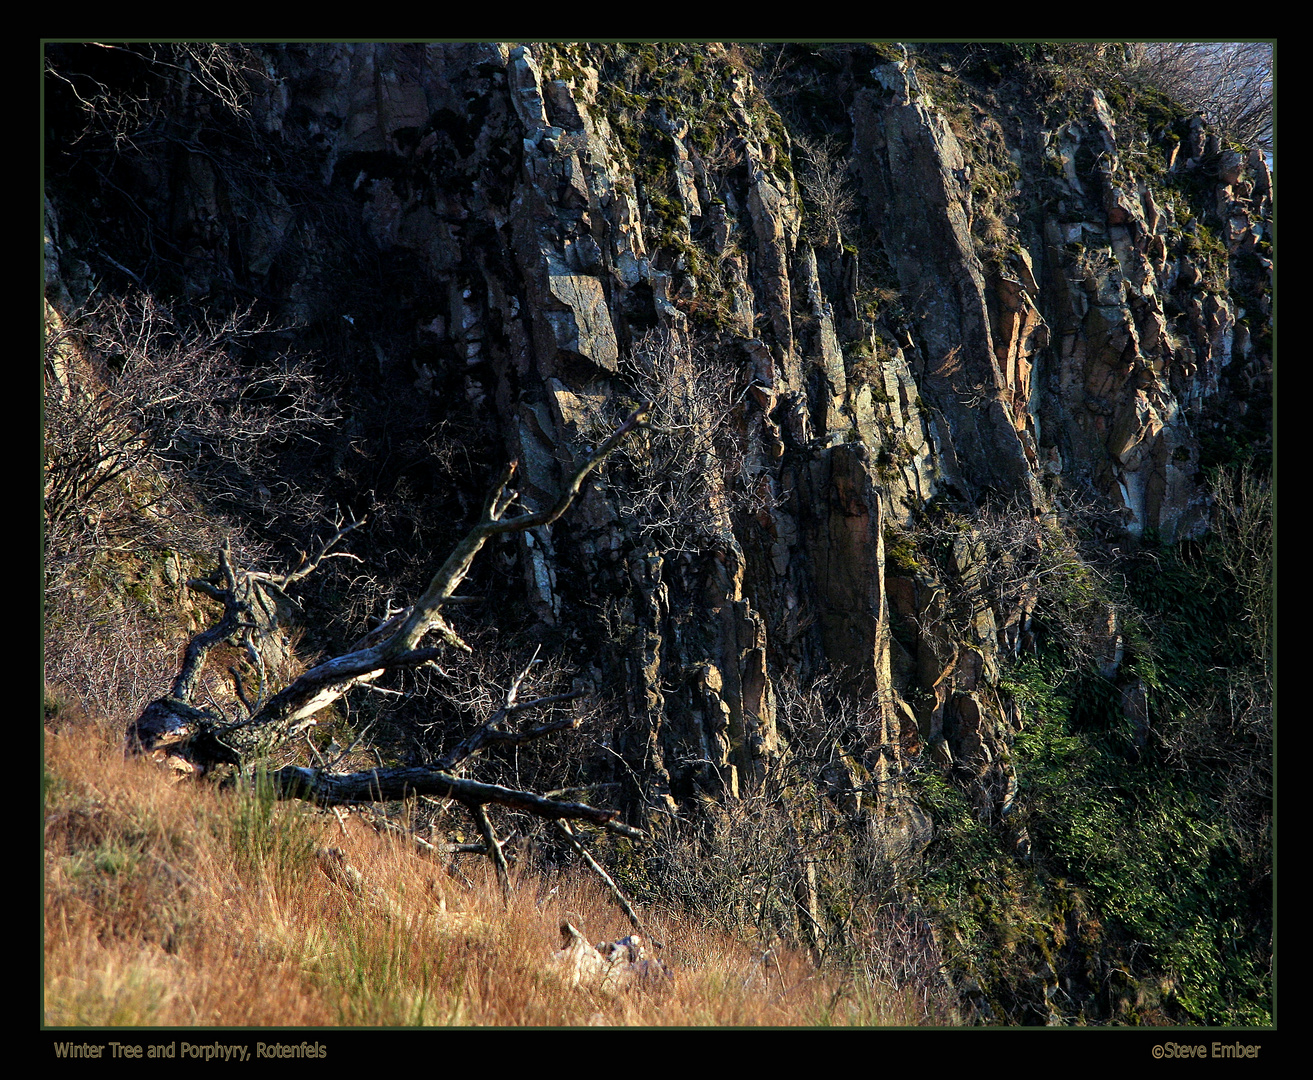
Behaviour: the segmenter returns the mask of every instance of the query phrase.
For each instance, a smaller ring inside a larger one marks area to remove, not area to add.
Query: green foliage
[[[343,912],[330,936],[334,947],[309,960],[309,968],[332,993],[339,1012],[339,1022],[345,1026],[420,1026],[458,1023],[461,996],[435,990],[446,957],[441,953],[431,959],[417,957],[413,937],[406,927],[391,920],[379,920],[363,916],[358,910]]]
[[[884,530],[885,555],[887,564],[908,575],[915,574],[923,565],[920,554],[915,544],[909,536],[896,530],[886,523]]]
[[[923,513],[914,538],[945,586],[954,637],[966,631],[961,613],[1017,591],[1027,580],[1041,587],[1032,622],[1040,637],[1039,654],[1006,664],[997,690],[1020,705],[1024,722],[1006,747],[1020,786],[1009,818],[997,819],[996,803],[962,774],[925,770],[917,778],[919,800],[934,816],[937,833],[918,892],[957,945],[949,957],[960,985],[977,984],[993,1012],[1014,1022],[1259,1023],[1270,1017],[1271,691],[1259,624],[1270,596],[1266,487],[1231,473],[1217,486],[1229,526],[1206,541],[1179,549],[1146,545],[1137,555],[1098,567],[1082,556],[1079,536],[1054,521],[1038,523],[1016,513]],[[1099,673],[1119,624],[1126,651],[1114,681]],[[886,539],[889,561],[911,562],[894,535]],[[1060,972],[1062,992],[1042,989],[1042,971]],[[964,559],[967,544],[984,544],[987,557]],[[1023,828],[1030,842],[1024,859],[1015,841]]]
[[[1029,720],[1013,748],[1034,856],[1031,869],[1023,873],[994,830],[983,824],[959,788],[933,773],[920,780],[920,799],[934,814],[938,833],[921,897],[941,915],[961,945],[955,962],[1017,1020],[1017,1009],[1036,1008],[1025,991],[1035,954],[1058,945],[1072,989],[1056,1003],[1068,1020],[1141,1022],[1151,1016],[1217,1025],[1270,1022],[1267,964],[1271,946],[1266,890],[1248,885],[1263,859],[1244,858],[1233,829],[1215,809],[1209,782],[1156,768],[1127,754],[1118,694],[1088,685],[1065,689],[1053,685],[1053,671],[1033,662],[1013,669],[1004,687],[1024,703]],[[1117,967],[1131,976],[1125,994],[1104,1001],[1082,985],[1106,981]],[[1073,897],[1087,911],[1087,919],[1067,918]],[[1032,947],[1017,954],[1018,933]],[[1168,994],[1149,994],[1166,979]],[[1155,998],[1155,1007],[1145,1014],[1146,995]]]
[[[309,873],[313,865],[315,843],[310,829],[306,827],[297,806],[281,803],[276,797],[271,779],[265,773],[258,773],[238,790],[231,824],[233,849],[239,868],[258,877],[271,877],[278,882]]]
[[[958,985],[979,987],[995,1016],[1015,1023],[1044,1024],[1050,1017],[1043,992],[1032,987],[1036,970],[1045,965],[1051,970],[1055,945],[1067,936],[1061,916],[1055,914],[1057,888],[1046,887],[1037,875],[1016,863],[999,834],[973,807],[960,786],[936,771],[920,772],[916,784],[919,801],[930,810],[936,824],[935,839],[927,854],[925,876],[916,884],[917,896],[926,911],[941,925],[949,969]]]
[[[1080,882],[1112,931],[1125,943],[1142,942],[1151,949],[1156,963],[1179,983],[1175,1001],[1195,1023],[1237,1023],[1265,1012],[1268,993],[1262,979],[1255,977],[1271,944],[1262,931],[1261,895],[1255,896],[1243,887],[1245,868],[1235,862],[1234,843],[1198,782],[1125,759],[1110,731],[1091,730],[1096,701],[1073,702],[1068,713],[1045,716],[1017,738],[1017,755],[1024,764],[1030,833],[1052,873]],[[1105,719],[1116,720],[1108,698],[1102,699]],[[1231,928],[1242,922],[1250,929],[1234,937]]]
[[[852,360],[847,377],[854,384],[864,384],[868,386],[871,399],[875,404],[888,405],[893,404],[895,399],[887,390],[880,376],[880,362],[877,356],[855,356]]]

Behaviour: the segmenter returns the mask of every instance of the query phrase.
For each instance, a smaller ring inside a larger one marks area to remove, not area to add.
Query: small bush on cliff
[[[800,135],[793,142],[802,159],[795,171],[808,213],[804,220],[808,238],[816,246],[837,246],[850,231],[857,212],[856,189],[849,176],[847,156],[834,138],[813,139]]]
[[[741,472],[742,450],[730,423],[736,404],[736,375],[721,364],[711,348],[700,348],[667,331],[652,331],[639,340],[620,362],[638,397],[654,402],[653,417],[645,447],[623,448],[616,461],[625,463],[624,474],[615,473],[619,504],[624,517],[660,551],[698,550],[722,537],[730,529],[730,515],[735,508],[733,490]]]

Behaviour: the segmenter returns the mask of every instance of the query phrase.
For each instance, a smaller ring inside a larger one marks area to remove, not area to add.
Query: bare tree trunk
[[[549,799],[531,792],[460,778],[426,766],[387,768],[346,774],[336,774],[308,767],[287,766],[270,774],[275,793],[281,797],[305,799],[326,807],[374,802],[397,802],[414,795],[425,795],[456,800],[471,808],[495,804],[529,812],[550,820],[580,820],[630,838],[644,838],[642,832],[616,820],[619,812],[582,804]]]

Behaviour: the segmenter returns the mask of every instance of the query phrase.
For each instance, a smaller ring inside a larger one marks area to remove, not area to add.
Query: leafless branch
[[[566,821],[558,820],[555,824],[558,831],[567,841],[571,847],[600,879],[626,915],[634,929],[648,936],[657,948],[664,948],[664,943],[655,939],[645,927],[629,899],[606,871],[583,846]]]
[[[1224,138],[1246,146],[1272,147],[1273,102],[1273,45],[1269,42],[1155,42],[1138,46],[1133,55],[1136,75],[1202,115],[1208,124]]]
[[[335,774],[299,766],[287,766],[270,775],[279,797],[305,799],[326,807],[366,803],[402,801],[414,795],[426,795],[453,799],[468,806],[495,804],[530,813],[543,818],[582,821],[632,839],[643,839],[646,834],[617,820],[619,812],[582,804],[549,799],[532,792],[461,778],[425,766],[382,768],[347,774]]]
[[[642,395],[652,401],[648,438],[623,452],[630,471],[613,487],[622,514],[664,551],[699,549],[727,533],[734,504],[731,484],[740,478],[742,455],[729,423],[739,401],[734,374],[718,365],[708,354],[671,332],[657,329],[643,336],[621,361],[622,369]]]
[[[841,245],[844,232],[850,229],[857,207],[855,188],[849,176],[847,156],[838,141],[828,136],[818,139],[797,135],[793,141],[802,158],[801,167],[796,172],[809,213],[805,223],[809,237],[816,244],[829,247]]]
[[[191,482],[214,493],[231,492],[250,504],[260,504],[263,481],[275,452],[292,440],[305,439],[336,420],[329,405],[318,394],[310,374],[286,356],[258,371],[238,361],[238,347],[275,328],[251,309],[185,326],[149,294],[137,293],[102,305],[65,324],[49,317],[46,337],[44,441],[46,521],[55,528],[98,516],[127,514],[121,483],[129,473],[187,468]],[[291,500],[285,511],[309,511],[307,500]]]
[[[494,864],[505,904],[510,905],[510,886],[508,868],[502,845],[497,839],[496,834],[483,803],[476,803],[470,806],[470,811],[483,838],[487,854]]]
[[[326,540],[315,555],[311,556],[302,553],[300,562],[296,568],[280,578],[279,584],[283,588],[306,577],[316,569],[323,559],[333,557],[344,557],[359,562],[359,557],[349,552],[332,552],[331,549],[348,534],[366,523],[363,517],[340,526],[331,538]]]
[[[105,43],[89,43],[84,47],[113,53],[139,65],[137,74],[153,83],[148,89],[140,89],[140,80],[134,80],[131,89],[106,85],[82,71],[64,70],[58,57],[47,54],[46,73],[68,88],[83,115],[85,125],[76,142],[95,146],[106,141],[116,148],[135,144],[149,135],[157,138],[180,101],[190,103],[193,110],[220,108],[239,118],[247,115],[256,90],[268,83],[269,75],[249,46],[230,43],[144,43],[129,46]]]
[[[424,635],[435,629],[449,646],[471,650],[442,619],[441,608],[450,601],[484,543],[492,536],[551,524],[571,506],[588,474],[649,417],[650,403],[640,407],[574,467],[554,505],[542,512],[505,517],[515,498],[508,486],[516,467],[509,465],[493,488],[479,518],[432,579],[417,604],[393,615],[348,653],[320,663],[265,700],[262,670],[260,700],[250,701],[239,676],[234,675],[246,718],[229,724],[217,705],[198,707],[202,675],[208,655],[221,643],[256,647],[251,635],[278,625],[280,603],[289,603],[283,588],[309,575],[360,522],[342,523],[313,556],[302,554],[296,568],[282,575],[249,572],[236,567],[226,546],[221,550],[217,569],[192,585],[224,606],[218,623],[192,638],[170,694],[151,703],[128,729],[129,745],[140,751],[162,750],[188,758],[203,769],[218,764],[255,765],[253,755],[288,741],[312,723],[315,715],[356,686],[369,684],[389,670],[420,667],[443,656],[443,646],[421,646]],[[485,806],[494,803],[551,820],[581,820],[633,839],[644,834],[618,821],[618,812],[542,796],[530,791],[474,781],[451,773],[487,747],[521,745],[579,725],[575,714],[516,731],[503,727],[514,716],[578,699],[583,690],[540,695],[524,702],[518,699],[538,660],[537,649],[505,690],[499,705],[475,731],[432,766],[379,768],[362,772],[336,773],[329,767],[309,768],[289,765],[271,774],[278,796],[311,800],[325,806],[394,801],[421,795],[453,800],[466,806],[484,838],[483,851],[493,860],[504,891],[509,891],[506,860]]]

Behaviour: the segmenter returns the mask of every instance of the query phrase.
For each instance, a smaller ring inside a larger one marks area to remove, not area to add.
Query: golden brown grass
[[[148,761],[124,759],[117,734],[85,721],[45,735],[45,1023],[52,1026],[703,1025],[917,1024],[921,1014],[906,995],[819,974],[803,953],[761,951],[686,913],[647,912],[677,976],[671,990],[611,997],[568,986],[548,961],[560,944],[559,923],[567,916],[593,941],[623,937],[630,928],[593,879],[575,871],[518,878],[509,910],[479,861],[466,862],[460,875],[359,823],[289,805],[173,780]],[[367,886],[356,894],[323,874],[313,852],[326,844],[342,849]]]

